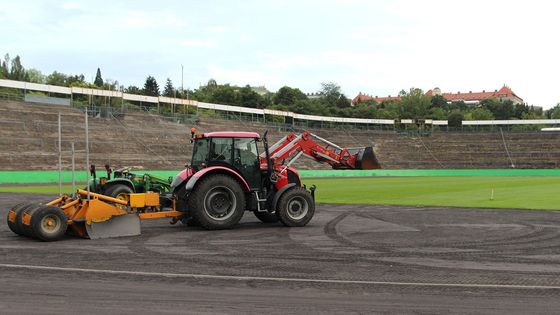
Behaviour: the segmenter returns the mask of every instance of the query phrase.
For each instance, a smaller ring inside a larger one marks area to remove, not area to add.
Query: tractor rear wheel
[[[174,195],[176,202],[175,206],[177,211],[183,212],[183,215],[180,220],[183,225],[195,227],[193,226],[200,226],[192,216],[191,212],[189,212],[188,207],[188,201],[186,197],[186,192],[185,185],[181,185],[181,188],[177,189],[174,193]]]
[[[245,197],[240,185],[236,180],[229,176],[220,174],[216,174],[202,179],[200,183],[195,187],[189,196],[188,201],[188,209],[195,222],[204,228],[211,230],[232,228],[242,217],[244,213]]]
[[[33,232],[32,236],[43,241],[56,241],[63,237],[67,229],[67,217],[63,210],[55,206],[44,206],[39,208],[32,214],[31,221],[31,227]]]
[[[254,214],[261,222],[266,223],[275,223],[279,221],[279,220],[275,213],[271,213],[267,211],[265,212],[261,212],[256,210],[252,212],[254,213]]]
[[[279,199],[276,214],[278,218],[285,226],[292,227],[301,227],[306,225],[314,215],[315,207],[313,199],[310,193],[305,189],[301,187],[295,187],[283,193]]]
[[[9,213],[7,217],[7,224],[11,231],[15,233],[15,234],[22,235],[23,233],[21,227],[21,217],[24,210],[33,205],[34,204],[30,203],[25,202],[23,203],[18,204],[11,209],[10,209]],[[18,224],[18,217],[19,219],[20,224]]]

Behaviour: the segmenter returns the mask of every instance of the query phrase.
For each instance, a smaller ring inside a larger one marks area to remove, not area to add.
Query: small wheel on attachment
[[[15,233],[15,234],[22,235],[23,233],[21,228],[21,224],[17,224],[18,220],[18,216],[19,216],[19,220],[21,223],[21,216],[23,211],[34,204],[26,202],[25,202],[24,203],[20,203],[16,205],[11,209],[9,211],[7,218],[7,224],[11,231]]]
[[[29,225],[24,222],[24,231],[27,236],[33,237],[43,241],[56,241],[63,237],[66,232],[68,224],[66,215],[63,210],[55,206],[41,206],[27,213],[31,218],[24,218],[24,220],[30,220]]]

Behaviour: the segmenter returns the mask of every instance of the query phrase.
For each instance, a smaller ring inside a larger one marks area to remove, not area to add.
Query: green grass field
[[[308,185],[315,184],[317,188],[316,197],[318,203],[365,204],[398,205],[409,205],[465,207],[537,209],[560,210],[560,178],[556,177],[409,177],[377,178],[369,178],[305,179],[304,183]],[[17,192],[58,194],[58,185],[47,185],[45,186],[8,186],[0,187],[0,192]],[[63,186],[63,192],[71,193],[71,186]]]
[[[411,205],[465,207],[541,209],[560,210],[560,178],[556,177],[402,177],[398,178],[369,178],[333,179],[305,179],[304,183],[317,185],[316,198],[318,202],[327,203],[402,205]],[[492,200],[492,189],[494,191]]]

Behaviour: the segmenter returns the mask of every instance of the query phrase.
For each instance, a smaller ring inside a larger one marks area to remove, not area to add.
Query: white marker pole
[[[90,186],[89,179],[90,181],[89,167],[90,163],[89,156],[89,142],[88,137],[89,139],[88,130],[88,111],[86,108],[85,117],[85,136],[86,156],[86,170],[87,178],[86,182],[87,188],[87,198],[88,202],[90,199]]]
[[[59,192],[59,196],[62,195],[61,170],[61,157],[62,153],[61,146],[61,114],[59,111],[58,116],[58,180]]]

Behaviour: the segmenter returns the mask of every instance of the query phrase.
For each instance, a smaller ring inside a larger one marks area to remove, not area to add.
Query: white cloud
[[[208,32],[213,33],[225,33],[227,31],[226,27],[217,25],[215,25],[207,28]]]
[[[178,43],[179,46],[188,47],[193,48],[191,47],[202,48],[213,48],[218,46],[216,42],[216,41],[209,39],[188,39],[186,40],[180,40]]]

